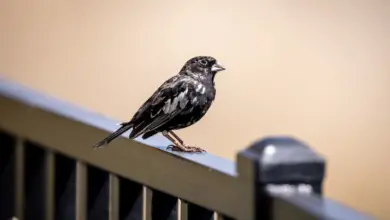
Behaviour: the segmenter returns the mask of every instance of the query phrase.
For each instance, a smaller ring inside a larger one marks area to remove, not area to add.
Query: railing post
[[[245,217],[252,219],[273,219],[272,212],[272,202],[269,194],[309,193],[322,194],[322,187],[325,171],[325,160],[304,143],[294,138],[285,136],[273,137],[267,137],[253,144],[249,147],[238,154],[237,164],[240,181],[244,181],[252,195],[246,195],[250,198],[244,199],[249,207],[247,210],[251,215]]]

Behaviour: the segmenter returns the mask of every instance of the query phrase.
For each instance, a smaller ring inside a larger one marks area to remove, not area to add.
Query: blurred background
[[[190,1],[168,0],[113,0],[109,1],[95,0],[38,0],[34,1],[6,0],[0,2],[0,73],[23,84],[121,121],[128,120],[161,83],[178,71],[187,59],[199,55],[215,56],[227,69],[216,76],[217,98],[207,115],[196,125],[178,132],[188,143],[207,148],[210,153],[234,160],[236,153],[257,139],[267,135],[287,134],[299,137],[311,145],[328,159],[328,166],[325,193],[329,197],[381,218],[390,216],[390,119],[390,1],[252,1],[204,0]]]

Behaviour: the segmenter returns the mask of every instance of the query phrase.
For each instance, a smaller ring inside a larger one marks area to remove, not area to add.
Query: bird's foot
[[[207,151],[201,148],[192,146],[188,146],[181,144],[179,145],[169,145],[167,148],[167,150],[169,150],[181,152],[196,153],[202,153]]]

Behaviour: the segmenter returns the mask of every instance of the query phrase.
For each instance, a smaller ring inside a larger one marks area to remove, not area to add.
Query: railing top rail
[[[99,114],[88,111],[0,77],[0,127],[23,138],[30,139],[48,148],[71,156],[75,159],[81,160],[115,174],[188,201],[238,219],[255,219],[256,213],[271,213],[272,219],[289,219],[293,216],[306,216],[302,219],[364,220],[373,218],[365,214],[315,194],[321,194],[325,165],[325,161],[315,155],[313,150],[292,138],[265,138],[240,152],[235,162],[209,154],[185,154],[166,152],[165,147],[170,143],[164,137],[157,135],[147,140],[130,140],[120,139],[112,143],[112,147],[93,151],[92,146],[104,133],[114,131],[117,127],[116,122]],[[276,190],[285,186],[289,189],[299,190],[298,185],[293,183],[300,183],[310,184],[315,193],[289,195]],[[267,190],[269,185],[276,186],[268,194],[272,202],[272,207],[263,206],[254,199],[259,191]],[[138,167],[144,167],[141,173]]]
[[[34,106],[43,110],[57,114],[83,123],[109,132],[115,131],[118,127],[117,122],[102,115],[79,107],[45,94],[26,87],[12,81],[0,78],[0,95],[19,101],[28,105]],[[213,155],[209,153],[201,154],[186,154],[166,151],[169,153],[178,155],[191,161],[229,175],[236,176],[236,166],[234,162],[224,158]],[[135,141],[145,144],[151,147],[162,149],[172,143],[162,136],[162,135],[158,134],[146,140],[139,138],[135,139]],[[124,137],[128,137],[129,131],[121,135]],[[91,143],[92,146],[95,143]]]
[[[0,128],[14,135],[39,144],[51,150],[81,161],[109,172],[170,195],[234,217],[245,214],[246,207],[242,204],[236,205],[236,199],[249,194],[247,187],[242,187],[242,183],[236,179],[236,163],[210,154],[189,154],[173,153],[166,151],[166,147],[169,143],[166,139],[158,135],[143,142],[121,138],[111,143],[109,147],[95,150],[91,147],[100,139],[117,128],[116,122],[98,114],[92,113],[72,105],[5,79],[0,79],[0,104],[1,108],[0,121]],[[225,187],[220,187],[222,182]]]

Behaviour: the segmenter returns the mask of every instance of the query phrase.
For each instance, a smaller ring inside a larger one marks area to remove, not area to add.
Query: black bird
[[[187,61],[178,74],[165,81],[149,99],[143,104],[130,121],[121,123],[121,127],[101,141],[94,145],[93,148],[99,148],[109,143],[123,133],[132,128],[129,138],[133,139],[141,135],[144,140],[160,132],[175,144],[169,146],[172,150],[188,152],[201,152],[206,150],[201,148],[187,145],[172,131],[187,127],[199,121],[206,113],[215,99],[216,91],[214,84],[214,79],[217,72],[225,70],[223,66],[219,64],[215,58],[208,56],[197,56]]]

